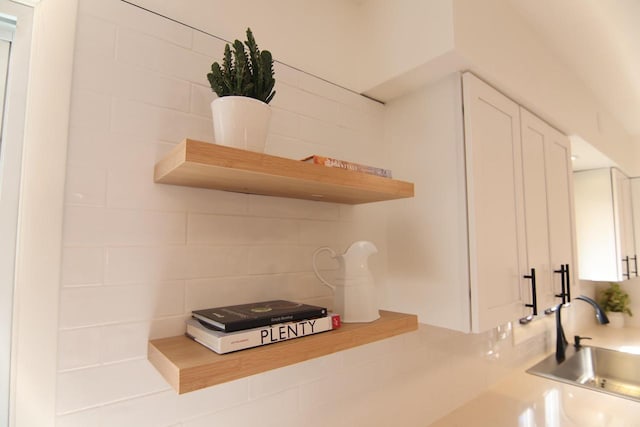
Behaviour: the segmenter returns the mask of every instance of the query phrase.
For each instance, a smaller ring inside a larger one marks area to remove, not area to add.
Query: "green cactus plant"
[[[273,89],[275,84],[272,54],[266,50],[260,51],[250,28],[246,30],[247,40],[243,43],[236,39],[233,44],[233,53],[230,44],[226,44],[222,64],[214,62],[211,67],[211,72],[206,75],[212,89],[219,97],[230,96],[242,96],[254,98],[268,104],[273,98],[276,93]],[[246,44],[248,51],[244,48]]]
[[[619,284],[614,282],[610,282],[610,286],[602,292],[599,303],[604,310],[608,312],[619,312],[628,314],[629,316],[633,316],[633,315],[629,307],[630,300],[628,294],[622,290]]]

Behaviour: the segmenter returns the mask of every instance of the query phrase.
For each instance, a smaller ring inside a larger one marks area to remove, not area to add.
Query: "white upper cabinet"
[[[640,247],[640,178],[633,178],[629,179],[630,185],[633,225],[634,229],[634,247],[636,251],[631,262],[633,277],[637,277],[639,275],[638,266],[637,252]]]
[[[572,194],[571,154],[568,138],[528,111],[521,107],[523,166],[524,187],[527,239],[527,258],[530,277],[535,275],[537,298],[533,302],[533,290],[528,302],[537,308],[538,313],[561,302],[569,302],[571,295],[571,288],[575,280],[572,274],[575,264]]]
[[[402,170],[416,185],[415,198],[396,201],[390,206],[388,226],[388,280],[385,286],[385,308],[417,313],[421,322],[466,332],[481,332],[533,314],[532,272],[535,268],[538,312],[562,301],[554,295],[562,293],[561,280],[566,275],[553,272],[573,263],[573,236],[571,209],[570,151],[567,139],[532,115],[521,111],[519,105],[469,73],[451,75],[433,85],[393,101],[386,105],[386,137],[393,167]]]
[[[522,286],[526,272],[526,253],[524,207],[522,180],[522,160],[519,109],[518,105],[469,73],[464,73],[463,78],[464,127],[465,137],[468,235],[469,245],[471,306],[471,323],[473,332],[483,331],[515,319],[523,313],[523,303]]]
[[[438,83],[389,103],[386,108],[386,131],[393,167],[400,169],[416,184],[415,198],[395,202],[390,206],[388,234],[388,278],[385,304],[387,308],[417,313],[421,322],[466,332],[481,332],[525,316],[529,311],[522,296],[528,288],[527,273],[519,109],[518,105],[470,74],[449,76]]]
[[[596,281],[622,281],[638,275],[635,244],[630,179],[615,167],[574,172],[576,230],[579,260],[580,279]]]

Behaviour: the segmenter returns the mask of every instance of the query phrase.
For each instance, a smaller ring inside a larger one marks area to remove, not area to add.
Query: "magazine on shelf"
[[[231,332],[281,323],[323,317],[327,315],[327,308],[283,300],[273,300],[253,303],[220,307],[192,311],[192,316],[218,330],[225,332]]]
[[[325,317],[289,322],[234,332],[224,332],[211,329],[193,317],[187,320],[187,326],[186,335],[217,353],[222,354],[293,339],[328,331],[340,327],[340,315],[332,313]]]
[[[317,155],[313,155],[302,159],[302,161],[312,163],[329,167],[338,168],[375,175],[387,178],[392,178],[392,174],[391,170],[356,163],[324,156]]]

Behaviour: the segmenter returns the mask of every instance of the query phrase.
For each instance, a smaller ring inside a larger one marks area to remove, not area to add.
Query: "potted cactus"
[[[609,325],[613,327],[620,327],[624,326],[624,315],[634,316],[633,315],[629,307],[630,302],[629,295],[622,289],[618,283],[610,282],[609,287],[603,291],[600,297],[599,303],[603,309],[607,312],[607,316],[610,321]]]
[[[275,94],[274,87],[275,83],[272,54],[268,51],[259,49],[251,29],[247,27],[245,43],[235,39],[232,47],[226,43],[222,63],[214,62],[207,77],[212,89],[218,96],[211,104],[214,127],[214,139],[216,143],[259,152],[264,151],[271,112],[269,105]]]

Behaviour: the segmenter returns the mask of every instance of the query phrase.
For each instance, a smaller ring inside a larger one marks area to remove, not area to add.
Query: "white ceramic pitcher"
[[[378,252],[376,246],[368,241],[357,241],[352,244],[343,255],[337,255],[335,251],[328,247],[318,248],[313,255],[313,269],[319,280],[334,291],[334,311],[340,315],[342,322],[349,323],[370,322],[380,318],[376,300],[376,291],[373,277],[368,267],[367,260],[370,255]],[[317,255],[324,251],[329,252],[333,258],[338,260],[340,267],[340,275],[335,284],[331,284],[321,276],[317,268],[316,261]]]

